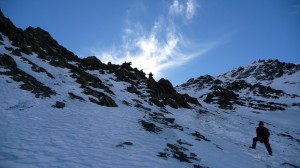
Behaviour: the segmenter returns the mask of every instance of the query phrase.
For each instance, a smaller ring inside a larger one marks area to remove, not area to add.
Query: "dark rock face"
[[[157,112],[152,112],[154,113],[149,113],[149,117],[148,115],[149,120],[150,120],[157,123],[161,125],[163,125],[169,128],[177,129],[181,131],[184,131],[183,127],[180,125],[179,125],[175,122],[175,118],[165,117],[163,113]]]
[[[187,94],[182,94],[182,95],[186,100],[186,101],[196,105],[202,106],[197,99],[197,98],[192,97]]]
[[[8,55],[5,54],[5,55],[0,54],[0,66],[2,66],[6,67],[10,69],[16,69],[17,67],[17,65],[13,58]]]
[[[172,157],[180,161],[181,162],[193,163],[193,161],[199,161],[200,159],[195,153],[191,152],[188,151],[190,150],[182,145],[191,146],[193,145],[191,144],[186,142],[180,139],[176,141],[178,142],[173,144],[169,143],[166,144],[166,148],[163,151],[165,152],[159,152],[157,156],[162,158],[167,159],[171,157]],[[192,165],[195,167],[202,167],[199,165]]]
[[[158,106],[169,105],[174,108],[184,107],[185,108],[190,108],[191,106],[187,103],[186,99],[182,95],[177,92],[169,81],[165,79],[161,79],[157,82],[148,82],[148,85],[151,89],[151,101]],[[158,100],[163,100],[162,103]]]
[[[22,57],[20,58],[26,62],[31,65],[31,69],[36,72],[43,73],[44,73],[49,77],[53,79],[54,79],[54,76],[50,73],[48,71],[32,62],[24,57]]]
[[[269,86],[265,86],[260,84],[255,84],[253,85],[244,81],[245,80],[239,80],[241,81],[236,81],[224,83],[223,82],[221,87],[221,85],[215,85],[211,87],[211,92],[207,94],[205,99],[203,100],[207,103],[210,103],[219,104],[219,107],[223,109],[234,110],[234,105],[248,106],[256,109],[273,110],[284,110],[285,108],[286,107],[281,104],[269,102],[259,102],[254,100],[250,97],[244,97],[244,98],[239,95],[242,90],[248,90],[249,94],[251,93],[257,96],[265,98],[270,98],[277,99],[281,97],[282,96],[296,96],[287,94],[283,91],[274,89]]]
[[[207,103],[214,103],[214,101],[216,101],[215,103],[219,104],[219,107],[225,109],[233,109],[233,103],[238,99],[238,95],[236,94],[232,91],[225,89],[220,89],[209,93],[204,101]]]
[[[157,133],[161,132],[163,130],[161,128],[157,126],[153,123],[148,122],[143,120],[141,120],[138,122],[142,125],[144,129],[150,132]]]
[[[84,88],[84,92],[83,92],[84,94],[93,96],[95,98],[90,97],[89,100],[92,102],[102,106],[113,107],[117,107],[117,105],[113,99],[101,92],[91,89],[92,88],[81,86]]]
[[[141,95],[141,92],[133,85],[128,87],[127,88],[126,90],[131,93],[134,93],[138,95]]]
[[[0,75],[6,75],[11,77],[14,81],[18,82],[22,82],[22,84],[20,86],[21,89],[29,91],[33,93],[38,97],[42,96],[43,97],[49,97],[56,94],[56,92],[50,88],[46,86],[33,77],[28,74],[20,69],[18,69],[17,65],[12,57],[11,57],[7,55],[3,56],[1,54],[0,59],[0,65],[5,67],[10,70],[5,72],[0,72]]]
[[[196,131],[193,133],[190,134],[195,137],[195,139],[199,141],[203,140],[209,142],[211,141],[197,131]]]
[[[103,96],[101,99],[100,104],[104,106],[111,107],[118,107],[114,100],[110,97],[108,96]]]
[[[93,70],[99,70],[103,68],[104,64],[102,64],[102,63],[98,58],[94,56],[89,56],[91,57],[87,57],[80,60],[80,64],[84,69]]]
[[[177,87],[178,89],[183,90],[187,90],[191,89],[196,92],[205,89],[210,90],[204,94],[199,96],[205,103],[214,104],[218,105],[221,109],[234,110],[236,105],[249,107],[256,109],[273,111],[274,110],[284,110],[287,106],[287,105],[280,103],[273,102],[272,99],[278,99],[282,97],[287,97],[292,98],[299,97],[299,95],[292,94],[288,94],[281,90],[277,90],[266,84],[261,83],[271,83],[273,79],[281,77],[284,75],[289,75],[294,73],[300,71],[300,65],[293,64],[289,63],[283,63],[277,60],[269,60],[265,61],[261,61],[255,62],[252,65],[244,67],[240,67],[234,70],[224,74],[217,77],[213,77],[208,75],[202,76],[196,79],[192,78],[185,83]],[[256,99],[252,97],[260,97],[264,100],[256,100]],[[249,80],[254,81],[258,82],[249,83],[245,80]]]
[[[81,97],[76,95],[73,93],[69,92],[68,94],[71,99],[76,99],[81,101],[85,101],[84,98]]]
[[[97,77],[92,75],[77,67],[69,64],[69,68],[70,68],[72,73],[73,73],[71,77],[75,78],[78,83],[82,85],[82,87],[85,87],[90,86],[96,88],[102,89],[106,92],[110,94],[115,94],[108,88],[110,87],[105,86],[101,80]]]
[[[57,58],[55,59],[50,59],[52,60],[48,63],[51,65],[57,67],[64,68],[68,67],[68,64],[66,59],[64,58]]]
[[[169,123],[174,123],[175,119],[176,118],[164,118],[165,121]]]
[[[250,77],[250,76],[255,78],[255,79],[259,81],[264,80],[269,80],[269,81],[282,76],[285,74],[290,74],[295,73],[295,72],[300,70],[300,66],[298,63],[298,65],[290,63],[283,63],[276,59],[277,60],[262,60],[256,61],[250,66],[245,68],[243,67],[239,67],[239,68],[228,73],[224,74],[224,76],[228,74],[233,78],[242,79],[244,79]]]
[[[20,51],[26,54],[32,54],[32,52],[35,52],[41,58],[50,60],[59,58],[63,58],[69,61],[77,61],[78,57],[73,53],[69,51],[62,46],[58,44],[56,40],[53,39],[49,33],[42,29],[38,27],[37,28],[29,27],[23,31],[23,30],[16,27],[15,26],[9,19],[5,17],[1,11],[0,12],[0,32],[7,36],[12,42],[12,46],[13,45],[20,48],[20,50],[13,50],[12,54],[21,56],[20,55]]]
[[[80,84],[84,94],[92,96],[88,99],[94,103],[105,106],[114,107],[118,106],[112,98],[115,94],[99,77],[100,76],[90,74],[87,70],[97,70],[101,73],[114,73],[118,81],[122,81],[129,82],[131,85],[126,90],[143,98],[146,102],[153,103],[161,107],[168,105],[174,108],[192,108],[189,104],[200,105],[196,99],[189,96],[179,94],[168,80],[162,79],[157,82],[153,79],[152,72],[148,79],[142,69],[140,70],[131,67],[131,62],[126,62],[120,65],[115,65],[111,63],[105,64],[100,61],[97,57],[93,56],[81,59],[55,41],[48,32],[38,27],[37,28],[29,27],[24,30],[18,28],[7,18],[0,12],[0,31],[3,35],[7,36],[12,43],[17,49],[11,47],[6,49],[13,55],[18,56],[26,62],[31,65],[31,69],[36,72],[46,73],[48,77],[54,79],[54,76],[41,67],[40,67],[24,57],[22,57],[22,54],[30,55],[31,54],[36,53],[38,57],[53,66],[56,67],[69,69],[72,74],[71,77],[77,80],[75,81]],[[49,96],[56,93],[49,88],[43,87],[39,83],[40,88],[38,89],[30,82],[22,85],[22,89],[34,92],[45,92],[45,95]],[[12,69],[17,68],[15,63],[11,57],[3,57],[0,64],[9,66]],[[147,85],[147,92],[151,94],[148,98],[140,92],[140,84],[142,83]],[[140,103],[133,106],[149,111],[151,110],[145,107]],[[72,94],[68,95],[73,99],[83,100],[82,99]],[[26,76],[34,81],[34,78],[27,74]]]
[[[130,61],[129,63],[124,62],[121,66],[117,65],[112,65],[111,71],[112,70],[113,70],[118,80],[123,81],[124,81],[128,82],[132,84],[136,84],[136,81],[142,80],[146,80],[147,79],[146,74],[141,70],[136,69],[138,68],[133,68],[132,69]]]
[[[55,107],[58,108],[64,108],[65,107],[65,103],[58,101],[56,101]]]
[[[21,39],[24,39],[24,35],[22,34],[22,30],[14,26],[14,25],[9,19],[4,16],[1,10],[0,11],[0,32],[3,33],[3,34],[8,36],[11,41],[25,41]]]
[[[195,89],[198,90],[199,90],[204,88],[206,84],[207,85],[211,85],[216,84],[220,81],[216,81],[215,78],[209,75],[204,75],[206,76],[200,76],[200,77],[196,79],[192,78],[190,79],[185,83],[179,86],[186,89],[192,87],[192,86],[197,88]]]

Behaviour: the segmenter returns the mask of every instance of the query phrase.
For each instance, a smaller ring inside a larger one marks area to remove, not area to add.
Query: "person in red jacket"
[[[253,138],[253,143],[251,148],[256,149],[256,145],[257,141],[260,141],[260,143],[264,143],[267,150],[270,156],[271,154],[272,156],[272,151],[271,147],[269,143],[269,138],[270,134],[268,129],[265,126],[264,128],[264,124],[262,120],[261,122],[260,120],[259,125],[256,129],[256,137]]]

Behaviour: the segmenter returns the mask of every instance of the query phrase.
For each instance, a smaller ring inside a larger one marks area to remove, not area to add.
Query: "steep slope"
[[[188,133],[196,130],[185,131],[184,127],[178,124],[179,120],[175,119],[175,113],[194,113],[194,108],[201,107],[197,100],[187,95],[182,95],[175,91],[171,83],[165,79],[155,81],[151,76],[147,78],[144,72],[131,67],[131,63],[125,63],[121,65],[104,64],[94,56],[81,59],[60,45],[45,31],[40,28],[34,28],[30,27],[25,30],[17,29],[10,20],[0,13],[0,89],[1,93],[0,114],[0,137],[0,167],[49,167],[53,166],[66,167],[180,167],[202,165],[194,146],[181,147],[181,140],[194,137]],[[165,148],[170,149],[169,153],[164,153]]]
[[[288,112],[292,118],[286,123],[280,119],[281,113],[275,110],[272,115],[261,113],[257,116],[261,110],[257,110],[253,113],[243,105],[238,107],[250,113],[228,113],[232,110],[223,110],[216,107],[214,103],[207,103],[201,98],[196,99],[186,94],[179,94],[168,80],[164,79],[155,81],[151,76],[147,77],[143,71],[131,67],[131,63],[125,63],[121,65],[105,64],[93,56],[81,59],[56,42],[49,33],[39,28],[28,27],[25,31],[15,27],[11,21],[0,12],[0,150],[0,167],[129,167],[256,167],[267,166],[276,167],[292,165],[300,165],[295,156],[299,156],[299,130],[297,106],[288,106],[284,112],[289,108],[295,108],[296,110]],[[272,135],[276,135],[276,141],[272,140],[271,144],[274,150],[274,157],[267,156],[263,148],[256,151],[249,150],[248,145],[254,135],[255,121],[269,118],[267,123],[272,124]],[[281,99],[286,101],[294,100],[292,92],[287,92]]]
[[[216,77],[208,76],[210,75],[201,76],[196,79],[191,79],[176,88],[179,91],[183,93],[187,93],[209,104],[213,104],[218,105],[219,108],[234,110],[240,107],[247,107],[258,110],[266,110],[270,111],[279,110],[285,110],[286,108],[294,106],[299,108],[300,96],[300,64],[285,63],[275,60],[267,60],[265,61],[261,60],[256,62],[254,62],[250,65],[244,67],[240,67],[231,71]]]
[[[275,60],[260,60],[254,62],[250,65],[238,68],[216,77],[208,75],[190,79],[185,83],[176,87],[177,91],[183,94],[188,94],[198,98],[198,100],[206,110],[205,116],[199,117],[200,123],[198,128],[218,140],[232,143],[236,147],[249,152],[248,154],[255,158],[264,161],[267,167],[299,167],[300,163],[297,157],[300,153],[299,145],[300,143],[300,126],[299,122],[300,112],[300,64],[285,63]],[[252,137],[255,136],[255,128],[259,121],[265,121],[267,126],[271,131],[271,139],[270,143],[276,156],[271,158],[266,158],[260,154],[267,151],[261,145],[259,151],[248,151],[247,147],[252,143]]]
[[[161,107],[165,105],[170,105],[175,108],[181,107],[190,108],[190,106],[184,97],[176,92],[169,81],[162,79],[157,82],[152,78],[147,78],[145,73],[135,68],[131,68],[130,63],[125,63],[121,65],[104,64],[95,57],[89,57],[81,59],[60,45],[51,37],[49,33],[39,28],[35,28],[29,27],[24,31],[14,26],[12,22],[1,13],[0,14],[0,23],[1,27],[0,32],[2,33],[0,37],[2,45],[2,52],[1,65],[11,70],[5,74],[12,76],[19,74],[22,69],[18,67],[19,66],[13,62],[17,59],[20,59],[20,61],[31,65],[31,70],[46,75],[55,80],[54,76],[34,60],[39,60],[39,59],[55,67],[66,69],[70,72],[70,77],[74,78],[83,90],[86,95],[90,95],[89,100],[100,105],[117,106],[111,96],[115,96],[115,93],[111,91],[109,86],[99,78],[103,74],[113,74],[119,81],[129,82],[132,86],[128,86],[127,90],[140,94],[135,91],[140,82],[144,82],[151,97],[149,101]],[[28,74],[26,75],[38,80],[34,75]],[[24,82],[27,79],[17,79]],[[10,64],[5,63],[9,60]],[[105,102],[111,102],[106,105]],[[28,89],[35,91],[33,88]],[[32,83],[30,87],[34,87]],[[17,71],[16,74],[12,72]],[[98,89],[103,91],[96,90]]]

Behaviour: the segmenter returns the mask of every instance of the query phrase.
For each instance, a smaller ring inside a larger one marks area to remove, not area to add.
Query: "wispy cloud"
[[[187,19],[192,19],[196,11],[196,8],[199,6],[193,1],[195,0],[188,0],[184,2],[186,3],[182,3],[178,0],[174,0],[172,5],[169,8],[169,14],[173,16],[183,16]]]
[[[196,9],[195,2],[194,4],[193,0],[188,0],[187,3],[186,12],[186,16],[189,20],[190,19],[194,16]]]
[[[180,4],[178,0],[174,0],[172,4],[169,7],[169,11],[167,15],[158,17],[152,25],[151,29],[148,31],[140,23],[134,22],[129,19],[126,20],[126,25],[123,30],[122,42],[121,46],[115,46],[105,51],[94,48],[91,51],[103,62],[111,62],[116,64],[120,64],[126,62],[132,62],[132,66],[144,70],[144,72],[148,73],[152,72],[156,79],[163,77],[163,72],[168,69],[182,65],[196,57],[198,57],[204,54],[219,45],[222,40],[218,40],[214,42],[204,43],[201,45],[194,44],[187,40],[179,29],[172,17],[175,15],[184,15],[186,19],[192,19],[192,18],[196,12],[196,6],[193,0],[187,0],[185,4],[184,3]]]
[[[179,3],[179,2],[178,0],[174,0],[173,4],[169,7],[169,13],[172,15],[178,15],[184,13],[184,5]]]

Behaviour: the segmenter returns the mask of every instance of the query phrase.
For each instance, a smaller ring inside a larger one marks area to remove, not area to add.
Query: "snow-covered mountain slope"
[[[144,72],[132,67],[127,63],[120,65],[104,64],[94,56],[81,59],[60,45],[43,29],[30,27],[25,30],[17,29],[0,11],[0,142],[0,167],[110,167],[210,167],[300,167],[299,157],[299,106],[290,104],[299,102],[295,92],[286,92],[280,99],[288,101],[289,105],[282,110],[268,112],[243,106],[232,106],[239,110],[222,109],[213,103],[207,103],[197,96],[204,90],[192,90],[176,88],[182,93],[189,92],[198,99],[192,97],[186,94],[179,94],[167,79],[156,81],[150,76],[148,78]],[[271,131],[271,145],[273,149],[273,156],[269,156],[262,145],[258,144],[256,150],[248,149],[255,134],[255,128],[259,120],[264,120]]]
[[[298,157],[300,153],[299,145],[300,141],[300,64],[285,63],[275,60],[261,60],[254,62],[250,65],[238,68],[216,77],[208,75],[190,79],[185,83],[175,88],[178,92],[196,97],[203,107],[207,109],[206,118],[203,114],[199,119],[204,132],[219,138],[221,137],[224,141],[233,143],[238,146],[242,146],[251,144],[251,138],[250,134],[254,135],[254,129],[259,120],[265,121],[271,132],[271,143],[275,157],[269,158],[261,157],[258,151],[251,152],[252,157],[262,159],[268,164],[276,162],[283,164],[272,164],[266,166],[277,167],[298,167],[300,166]],[[265,151],[264,146],[261,146],[262,150]]]
[[[261,60],[244,67],[240,67],[217,77],[213,77],[208,75],[199,77],[195,79],[193,78],[181,85],[175,88],[182,93],[187,93],[192,96],[196,97],[201,101],[203,101],[209,104],[214,104],[223,109],[228,109],[235,110],[241,107],[248,107],[254,110],[265,110],[269,111],[280,110],[284,110],[291,107],[300,108],[300,64],[285,63],[275,60],[260,61]]]

